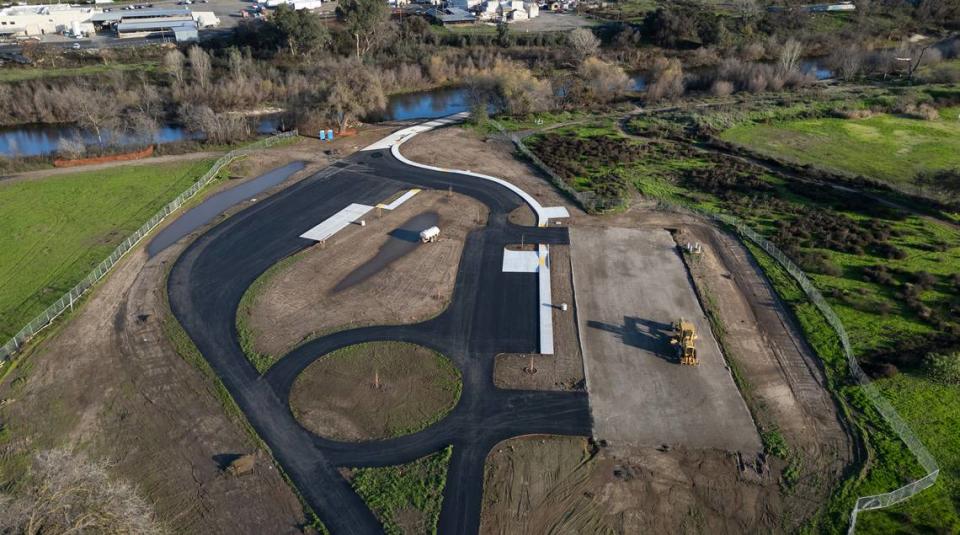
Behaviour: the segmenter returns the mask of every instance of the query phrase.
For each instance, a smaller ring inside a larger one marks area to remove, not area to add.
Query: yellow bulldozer
[[[674,324],[674,334],[670,344],[676,346],[681,365],[689,365],[696,366],[699,364],[694,341],[697,339],[696,331],[694,324],[682,318]]]

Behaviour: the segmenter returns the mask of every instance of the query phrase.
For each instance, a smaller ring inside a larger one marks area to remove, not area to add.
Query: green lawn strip
[[[371,468],[360,468],[349,470],[349,476],[352,486],[364,500],[381,522],[387,535],[437,533],[437,524],[440,514],[448,467],[453,448],[449,446],[439,452],[404,465]]]
[[[119,63],[88,65],[77,67],[53,68],[39,67],[17,68],[0,69],[0,82],[17,82],[42,78],[47,78],[73,76],[87,76],[110,72],[123,71],[152,72],[157,68],[157,62],[144,62],[142,63]]]
[[[299,256],[295,254],[283,259],[273,265],[258,277],[247,289],[242,297],[237,310],[236,324],[240,345],[245,354],[250,361],[261,374],[266,372],[275,360],[274,356],[257,351],[255,347],[255,335],[249,323],[253,308],[258,297],[277,274],[297,260]]]
[[[720,138],[772,156],[783,156],[796,162],[821,166],[893,182],[911,183],[919,172],[954,168],[960,166],[960,122],[957,118],[928,121],[883,114],[863,119],[820,118],[787,121],[769,124],[745,124],[726,130]]]
[[[0,257],[0,339],[6,340],[76,284],[95,266],[110,254],[114,248],[162,207],[186,189],[211,167],[211,159],[179,163],[128,166],[0,184],[0,250],[4,252]]]

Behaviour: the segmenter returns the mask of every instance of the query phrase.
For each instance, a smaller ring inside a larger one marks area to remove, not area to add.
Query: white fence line
[[[936,460],[889,402],[869,379],[858,363],[851,347],[847,333],[841,321],[804,272],[771,242],[761,236],[733,216],[713,213],[660,200],[660,205],[668,209],[689,211],[728,225],[736,229],[739,234],[755,243],[779,263],[800,286],[808,298],[821,313],[839,338],[851,374],[857,381],[875,408],[908,448],[926,472],[925,476],[890,492],[858,498],[851,513],[848,534],[852,535],[855,531],[858,512],[886,508],[902,502],[935,484],[939,474],[939,467]],[[518,149],[530,158],[556,181],[561,179],[526,147],[518,136],[511,136]]]
[[[279,134],[230,152],[218,159],[207,172],[190,187],[158,211],[154,216],[117,246],[109,257],[96,266],[87,276],[57,301],[51,305],[25,326],[0,348],[0,365],[12,359],[32,337],[49,325],[67,309],[72,309],[73,305],[84,293],[101,279],[120,259],[123,255],[139,243],[141,239],[152,231],[158,224],[201,190],[230,162],[252,150],[271,146],[282,140],[298,135],[297,130]]]

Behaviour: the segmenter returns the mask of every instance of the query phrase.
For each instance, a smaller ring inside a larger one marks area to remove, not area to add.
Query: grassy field
[[[90,65],[80,67],[58,68],[49,68],[33,67],[0,69],[0,82],[17,82],[42,78],[47,78],[71,76],[86,76],[116,71],[127,71],[150,72],[156,69],[157,64],[153,62],[145,62],[141,63],[118,63]]]
[[[384,439],[417,432],[437,422],[452,410],[459,401],[462,385],[459,371],[446,357],[428,348],[404,342],[371,342],[345,347],[324,356],[306,368],[295,383],[290,396],[290,408],[304,426],[322,436],[345,440],[363,440]]]
[[[442,451],[404,465],[375,468],[352,469],[349,475],[352,485],[382,523],[387,535],[407,535],[436,534],[449,461],[452,453],[452,447],[446,447]]]
[[[743,145],[769,155],[785,157],[796,162],[825,167],[893,182],[911,183],[918,172],[960,167],[960,121],[955,113],[944,112],[938,121],[928,121],[889,115],[881,115],[855,120],[835,118],[807,119],[768,124],[746,124],[729,129],[720,136],[724,140]]]
[[[924,354],[949,342],[959,323],[960,276],[960,230],[953,225],[878,205],[855,194],[787,181],[751,166],[671,141],[629,139],[618,133],[609,120],[594,125],[565,128],[537,136],[531,141],[541,157],[561,169],[572,185],[583,191],[596,191],[612,183],[647,196],[710,211],[735,215],[784,249],[806,271],[844,323],[858,358],[891,378],[879,380],[883,390],[944,466],[940,485],[894,510],[864,514],[864,532],[921,532],[928,529],[955,532],[960,524],[960,478],[955,467],[960,460],[960,436],[956,432],[956,397],[925,378],[921,364]],[[909,452],[876,413],[858,387],[852,386],[836,335],[790,279],[767,257],[763,267],[798,317],[809,340],[824,361],[832,387],[846,403],[860,432],[867,437],[870,459],[862,474],[844,483],[822,517],[816,520],[816,531],[840,530],[856,497],[891,490],[924,474]]]
[[[97,264],[109,255],[113,248],[140,226],[160,208],[188,187],[210,168],[212,161],[198,160],[184,163],[153,165],[122,166],[100,171],[80,172],[36,180],[0,183],[0,251],[4,251],[0,258],[0,340],[6,340],[84,277]]]

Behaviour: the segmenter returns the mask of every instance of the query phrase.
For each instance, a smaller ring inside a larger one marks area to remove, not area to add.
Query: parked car
[[[75,41],[72,45],[72,49],[77,50],[81,49],[81,47],[80,43],[76,42]]]

